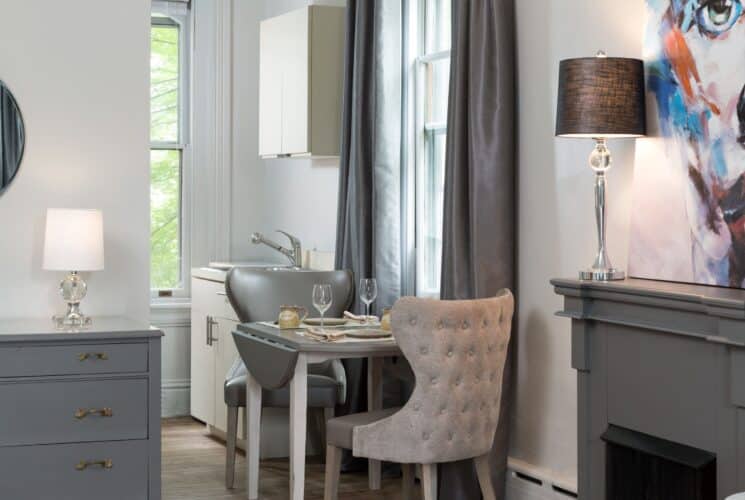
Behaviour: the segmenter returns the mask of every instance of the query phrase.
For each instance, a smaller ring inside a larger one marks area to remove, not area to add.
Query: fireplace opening
[[[606,444],[606,500],[716,500],[716,455],[709,452],[616,426],[611,425],[602,437]]]

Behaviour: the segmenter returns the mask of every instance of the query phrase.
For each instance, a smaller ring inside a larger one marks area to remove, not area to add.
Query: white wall
[[[0,76],[15,94],[25,120],[27,139],[25,156],[16,179],[0,198],[0,270],[2,295],[0,317],[47,317],[64,309],[55,287],[64,274],[42,271],[41,260],[46,207],[102,208],[105,228],[105,271],[89,274],[89,296],[83,304],[84,311],[91,315],[122,314],[145,319],[149,316],[149,203],[148,100],[149,0],[67,0],[59,2],[44,0],[0,0]]]
[[[511,456],[547,471],[562,483],[576,483],[576,376],[570,365],[570,321],[553,315],[562,305],[549,283],[551,277],[574,277],[579,269],[591,264],[596,246],[593,206],[593,177],[586,160],[593,146],[591,141],[553,138],[558,66],[560,59],[593,55],[600,48],[612,56],[641,57],[641,45],[644,26],[644,0],[573,0],[569,1],[539,0],[529,2],[516,0],[518,36],[519,96],[519,308],[517,400],[514,418]],[[609,175],[609,247],[616,266],[626,267],[634,145],[634,141],[610,141],[615,166]]]
[[[259,21],[311,4],[345,5],[344,0],[313,1],[309,0],[261,0],[249,2],[234,2],[234,106],[233,125],[234,129],[233,210],[233,222],[231,230],[231,257],[236,260],[263,258],[282,261],[282,257],[265,247],[250,244],[250,233],[260,231],[284,245],[284,236],[272,234],[278,228],[299,236],[305,248],[333,252],[335,245],[335,237],[338,178],[338,160],[280,159],[260,160],[258,154],[258,103]]]

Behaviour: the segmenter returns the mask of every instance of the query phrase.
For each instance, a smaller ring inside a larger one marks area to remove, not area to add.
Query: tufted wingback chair
[[[495,498],[490,479],[488,459],[499,420],[503,372],[511,330],[514,302],[512,294],[505,290],[494,298],[464,301],[443,301],[427,299],[403,298],[396,303],[392,311],[392,331],[400,349],[411,365],[416,378],[416,385],[410,400],[401,408],[341,417],[328,421],[326,500],[336,499],[338,483],[338,463],[341,448],[352,449],[355,456],[404,464],[404,493],[409,496],[412,481],[411,464],[421,464],[423,468],[423,484],[425,500],[436,499],[436,464],[475,458],[480,483],[485,500]]]

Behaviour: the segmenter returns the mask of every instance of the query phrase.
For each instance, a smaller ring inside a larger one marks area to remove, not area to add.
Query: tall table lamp
[[[48,209],[47,214],[44,246],[43,265],[44,270],[68,272],[67,276],[60,282],[59,291],[67,305],[67,313],[53,318],[58,327],[84,327],[91,325],[91,318],[83,314],[80,309],[80,303],[87,293],[87,285],[80,275],[80,271],[98,271],[104,268],[103,218],[100,210],[72,209]]]
[[[646,135],[645,87],[643,61],[635,59],[607,57],[600,51],[596,57],[563,60],[560,64],[556,130],[556,136],[572,138],[590,138],[595,140],[595,148],[589,158],[589,163],[595,174],[595,210],[597,225],[598,249],[597,256],[591,268],[580,272],[580,279],[602,281],[625,279],[624,271],[613,267],[608,256],[606,245],[606,172],[611,168],[612,158],[606,142],[608,138],[637,138]]]

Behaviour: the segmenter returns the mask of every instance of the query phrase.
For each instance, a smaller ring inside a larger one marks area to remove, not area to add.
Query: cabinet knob
[[[113,461],[110,459],[106,459],[104,460],[82,460],[75,465],[75,469],[79,471],[83,471],[90,467],[98,466],[104,469],[113,469]]]
[[[106,408],[96,409],[92,408],[90,409],[80,408],[76,410],[74,415],[77,419],[81,420],[85,418],[90,415],[99,415],[102,417],[113,417],[113,410],[110,408]]]

